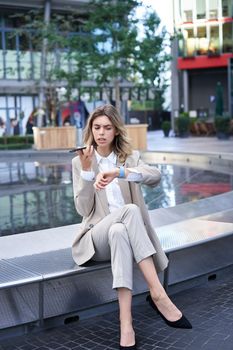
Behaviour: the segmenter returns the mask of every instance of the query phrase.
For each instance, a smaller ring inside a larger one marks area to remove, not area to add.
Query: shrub
[[[21,143],[17,144],[0,144],[0,150],[10,150],[13,149],[11,150],[15,149],[13,150],[23,149],[27,149],[31,148],[31,145],[29,144],[24,144]]]
[[[20,136],[18,135],[15,135],[11,136],[4,136],[0,137],[0,149],[16,149],[31,148],[32,144],[34,143],[34,139],[33,135]]]
[[[177,118],[176,119],[176,127],[178,132],[178,136],[188,136],[189,132],[190,123],[190,119],[188,115],[188,114],[183,113]]]
[[[214,121],[216,132],[218,132],[228,134],[230,133],[230,117],[228,116],[216,116]]]
[[[169,133],[171,129],[171,122],[169,121],[163,121],[161,127],[163,131],[165,136],[169,136]]]

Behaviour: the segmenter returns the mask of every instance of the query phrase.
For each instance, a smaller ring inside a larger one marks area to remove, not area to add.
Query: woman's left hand
[[[119,171],[118,169],[114,169],[114,170],[106,172],[102,172],[97,175],[96,178],[94,185],[94,188],[98,190],[103,189],[110,183],[119,175]]]

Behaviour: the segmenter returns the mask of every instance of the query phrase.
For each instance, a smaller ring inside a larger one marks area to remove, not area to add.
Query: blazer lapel
[[[96,196],[97,196],[104,211],[107,216],[110,212],[109,210],[107,198],[105,189],[100,190],[96,191]],[[97,161],[97,160],[94,154],[92,164],[93,170],[95,173],[96,176],[99,172]]]

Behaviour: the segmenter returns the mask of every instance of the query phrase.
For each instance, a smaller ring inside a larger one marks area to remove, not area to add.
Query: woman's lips
[[[105,139],[101,138],[97,140],[100,142],[105,142],[107,140]]]

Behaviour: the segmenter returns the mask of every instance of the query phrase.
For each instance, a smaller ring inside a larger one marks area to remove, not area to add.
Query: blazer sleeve
[[[73,190],[75,207],[77,211],[81,216],[85,217],[89,216],[94,207],[95,197],[94,181],[88,181],[83,179],[80,174],[81,170],[81,166],[78,155],[77,157],[73,158],[72,161],[72,168],[73,186]]]
[[[161,174],[157,167],[149,165],[143,162],[138,151],[134,151],[133,154],[134,163],[132,167],[131,163],[132,165],[131,161],[129,167],[127,165],[127,169],[132,172],[135,171],[142,174],[142,181],[139,183],[144,184],[149,186],[154,187],[158,185],[161,179]]]

